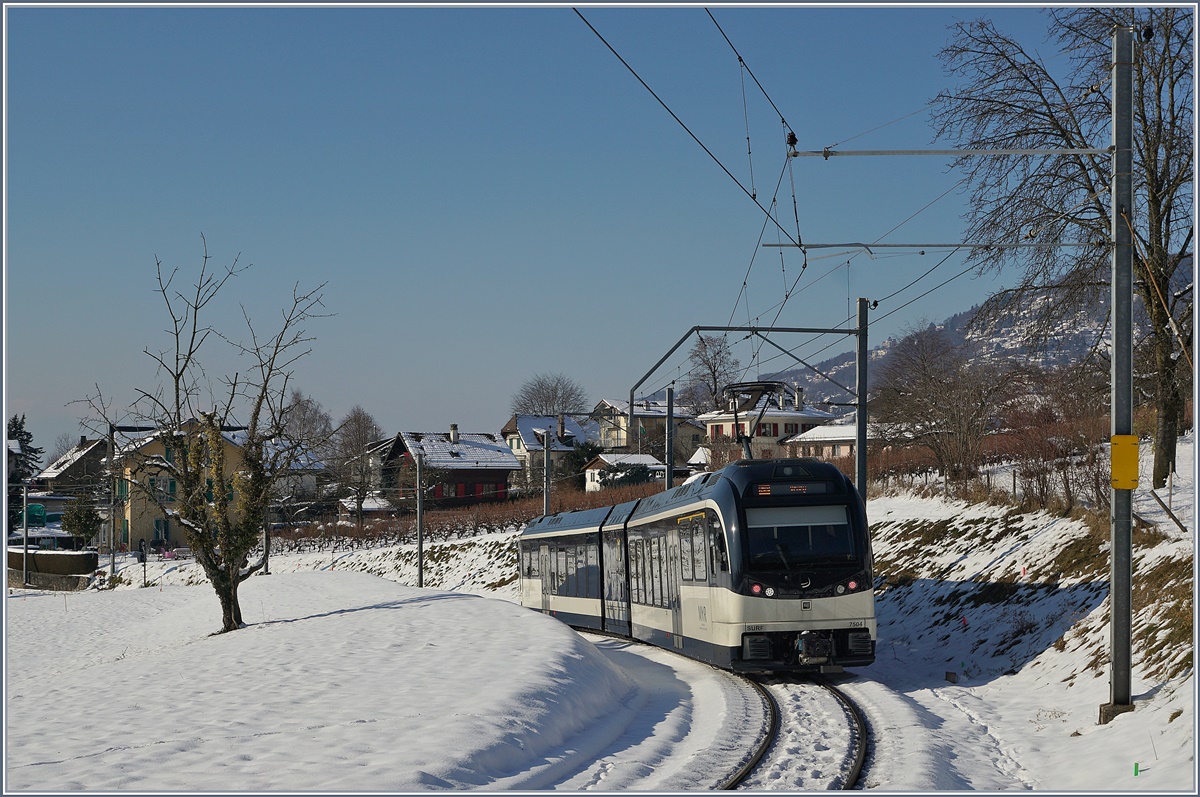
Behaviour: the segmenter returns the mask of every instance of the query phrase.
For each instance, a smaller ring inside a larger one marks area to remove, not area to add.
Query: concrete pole
[[[868,344],[868,305],[866,299],[859,297],[857,307],[856,406],[856,479],[858,490],[864,502],[867,498],[867,402],[868,380],[867,375],[869,353]]]
[[[1113,32],[1112,115],[1114,149],[1111,212],[1111,226],[1113,239],[1111,292],[1112,304],[1111,429],[1115,446],[1117,436],[1132,436],[1132,233],[1125,217],[1132,221],[1133,116],[1132,87],[1133,31],[1129,28],[1118,28]],[[1115,478],[1111,494],[1110,623],[1110,703],[1100,706],[1100,723],[1105,724],[1121,713],[1133,710],[1131,697],[1132,489],[1119,489]]]
[[[667,389],[666,432],[666,447],[664,459],[666,463],[665,484],[665,490],[673,489],[674,483],[673,473],[675,460],[674,455],[675,426],[674,421],[674,387],[670,385]]]

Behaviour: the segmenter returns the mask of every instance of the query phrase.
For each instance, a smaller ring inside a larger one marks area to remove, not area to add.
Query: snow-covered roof
[[[706,466],[710,463],[711,453],[707,447],[698,447],[692,456],[688,459],[687,464],[690,466]]]
[[[589,462],[585,469],[594,469],[609,466],[624,468],[639,466],[646,466],[652,470],[659,469],[665,469],[665,465],[654,456],[647,454],[633,454],[603,453],[598,455]]]
[[[798,409],[793,406],[781,408],[774,402],[770,402],[763,413],[763,421],[796,420],[824,424],[834,420],[838,417],[832,413],[818,409],[810,405],[805,405]],[[705,423],[716,423],[733,421],[734,414],[730,409],[705,413],[697,417],[698,421]],[[763,408],[763,401],[769,401],[769,397],[764,397],[755,408],[739,410],[737,417],[738,422],[753,422]]]
[[[491,433],[457,433],[457,442],[451,442],[451,432],[401,432],[400,436],[408,452],[421,451],[425,466],[434,469],[452,470],[479,469],[520,470],[520,464],[514,454],[498,435]]]
[[[784,444],[808,444],[839,441],[844,442],[852,442],[856,440],[857,434],[856,424],[852,421],[819,426],[804,432],[790,436],[783,441]],[[878,426],[868,422],[867,435],[869,439],[876,439],[880,438]]]
[[[642,398],[634,400],[634,417],[654,417],[665,418],[667,414],[667,404],[666,400],[646,399]],[[614,412],[623,416],[629,416],[629,401],[603,399],[596,406],[593,412],[597,414],[610,414]],[[674,418],[681,420],[696,417],[693,408],[676,403],[673,408]]]
[[[563,416],[564,437],[558,438],[558,416],[552,416],[517,414],[506,424],[501,433],[508,435],[514,433],[520,436],[524,449],[531,451],[543,451],[543,439],[548,431],[551,440],[550,451],[571,451],[578,442],[596,442],[599,438],[598,422],[589,419],[581,423],[571,416]]]
[[[106,441],[99,439],[90,441],[84,440],[65,453],[38,474],[35,478],[47,480],[57,478],[66,470],[96,448],[102,446],[106,448]]]
[[[18,440],[8,437],[7,446],[9,454],[18,455],[22,452]]]
[[[395,511],[395,507],[388,500],[377,494],[372,494],[364,497],[362,507],[363,512],[382,512]],[[350,511],[356,511],[357,507],[356,498],[350,497],[339,500],[340,505],[344,508]]]

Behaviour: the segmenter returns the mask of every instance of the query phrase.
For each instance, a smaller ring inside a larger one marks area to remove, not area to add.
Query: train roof
[[[854,492],[853,485],[839,469],[829,463],[814,459],[738,460],[718,470],[693,477],[680,486],[642,499],[610,507],[566,512],[538,518],[528,523],[521,536],[556,534],[623,524],[629,520],[658,514],[708,497],[724,481],[728,481],[739,496],[753,483],[784,480],[832,482],[836,484],[835,494],[845,495]]]

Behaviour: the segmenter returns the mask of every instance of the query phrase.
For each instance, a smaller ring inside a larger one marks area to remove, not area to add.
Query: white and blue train
[[[831,464],[809,459],[739,460],[718,471],[695,476],[681,486],[638,501],[541,517],[530,523],[519,537],[521,603],[583,629],[593,629],[655,644],[723,668],[741,672],[833,672],[874,662],[876,641],[871,549],[863,502],[853,484]]]

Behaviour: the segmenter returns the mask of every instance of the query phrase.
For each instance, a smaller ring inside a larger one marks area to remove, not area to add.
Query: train
[[[731,671],[747,673],[834,673],[874,663],[876,638],[872,552],[863,500],[851,481],[834,466],[816,459],[739,460],[715,471],[695,475],[681,485],[646,498],[597,509],[577,510],[539,517],[529,523],[518,537],[520,604],[556,617],[573,627],[641,640]]]

